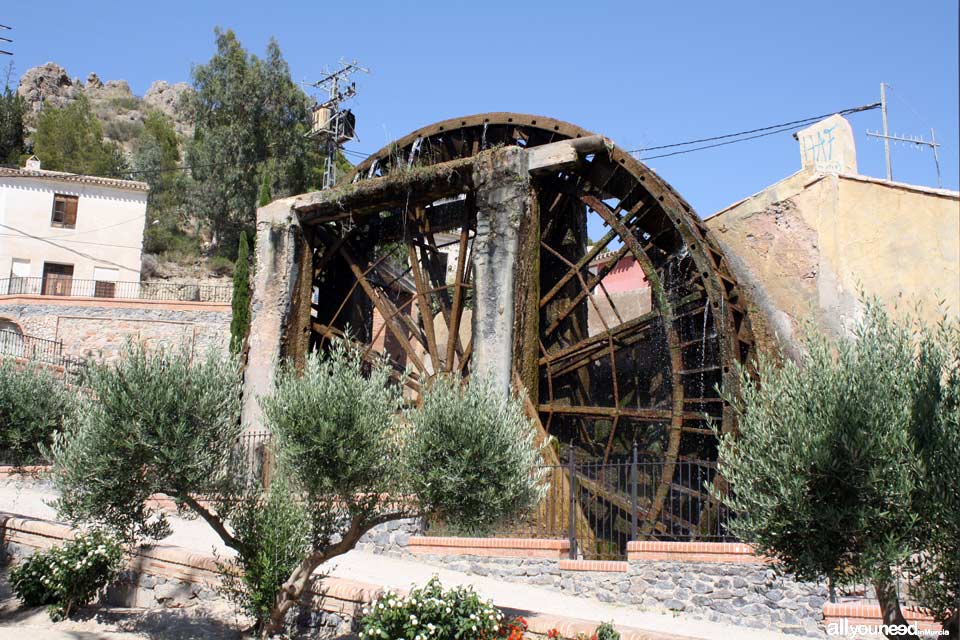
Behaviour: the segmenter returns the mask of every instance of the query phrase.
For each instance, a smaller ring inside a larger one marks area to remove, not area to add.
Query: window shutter
[[[77,218],[78,198],[76,197],[70,197],[65,199],[65,210],[64,225],[68,227],[75,227]]]

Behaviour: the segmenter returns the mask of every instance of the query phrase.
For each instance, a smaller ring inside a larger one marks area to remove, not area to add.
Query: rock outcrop
[[[20,80],[17,93],[27,101],[31,111],[36,112],[40,110],[43,105],[59,108],[65,106],[77,98],[81,89],[68,75],[65,69],[56,63],[49,62],[43,65],[32,68],[26,71]]]
[[[143,102],[151,108],[161,111],[173,120],[180,135],[187,135],[189,128],[189,124],[179,107],[183,100],[185,95],[189,94],[192,90],[188,84],[184,83],[171,84],[164,80],[160,80],[152,83],[143,97]]]
[[[103,126],[105,137],[121,145],[126,151],[130,151],[146,117],[151,110],[158,110],[171,119],[178,134],[182,137],[192,136],[192,125],[177,107],[191,88],[185,83],[171,84],[165,81],[155,81],[142,98],[135,96],[126,80],[102,80],[94,71],[88,74],[85,82],[77,78],[71,78],[65,68],[54,62],[50,62],[27,70],[20,79],[17,93],[28,102],[27,126],[31,129],[35,126],[40,112],[44,109],[65,107],[82,95],[90,101],[92,108]]]

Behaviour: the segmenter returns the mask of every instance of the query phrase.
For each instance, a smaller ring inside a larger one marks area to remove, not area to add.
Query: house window
[[[29,280],[30,274],[30,261],[26,259],[13,258],[11,268],[10,278],[8,282],[8,290],[6,293],[13,294],[36,293],[38,292],[30,289],[32,284],[36,285]]]
[[[72,294],[73,265],[69,265],[50,263],[45,263],[43,271],[42,291],[42,295],[71,296]]]
[[[55,194],[54,199],[54,205],[52,215],[51,226],[65,228],[75,228],[77,216],[78,196]]]
[[[94,269],[94,297],[112,298],[116,296],[116,285],[119,275],[119,271],[115,269],[96,267]]]

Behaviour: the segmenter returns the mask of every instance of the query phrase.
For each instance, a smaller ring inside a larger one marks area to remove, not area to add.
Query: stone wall
[[[204,354],[209,349],[224,351],[229,344],[230,304],[212,303],[73,299],[69,298],[57,299],[35,296],[0,296],[0,318],[15,322],[24,334],[51,340],[62,340],[64,356],[110,361],[119,356],[126,341],[131,340],[153,347],[186,348],[196,355]]]
[[[825,585],[799,582],[778,573],[763,559],[744,552],[750,549],[744,545],[669,543],[659,552],[642,551],[636,542],[628,562],[566,560],[566,540],[448,539],[419,537],[422,525],[414,519],[381,526],[367,534],[358,546],[368,551],[396,557],[415,557],[418,561],[460,572],[550,588],[562,593],[653,611],[681,613],[687,616],[811,637],[824,637],[823,608],[829,596]],[[689,560],[683,560],[681,549],[688,550]]]
[[[222,585],[217,560],[213,557],[159,544],[137,548],[130,556],[126,570],[107,589],[101,599],[101,603],[115,606],[151,609],[192,607],[199,606],[205,611],[230,609],[234,607]],[[349,637],[356,632],[359,613],[363,605],[372,601],[383,592],[378,586],[344,579],[326,577],[319,585],[305,594],[301,606],[292,610],[289,617],[290,629],[297,629],[293,637],[306,640]],[[18,561],[39,551],[51,548],[73,538],[74,533],[67,525],[0,512],[0,565]],[[241,621],[252,622],[241,614]]]

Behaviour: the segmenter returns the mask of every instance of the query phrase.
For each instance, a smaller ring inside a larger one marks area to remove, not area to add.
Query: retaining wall
[[[204,354],[208,349],[225,350],[228,344],[231,307],[226,303],[152,301],[17,295],[2,295],[0,299],[0,318],[11,320],[18,324],[24,334],[51,340],[63,340],[63,355],[109,361],[119,356],[126,340],[130,339],[151,346],[161,345],[187,349],[194,354]]]
[[[824,637],[828,625],[847,619],[850,625],[881,623],[879,606],[860,603],[828,603],[828,588],[823,584],[799,582],[776,571],[767,559],[757,556],[748,544],[640,541],[628,543],[628,561],[596,561],[568,559],[568,540],[445,538],[422,536],[422,525],[413,519],[383,527],[366,535],[359,546],[369,551],[397,557],[415,557],[420,561],[457,571],[550,588],[560,592],[647,610],[673,612],[687,616],[811,637]],[[924,628],[939,628],[930,616],[921,611],[905,609],[906,618]]]
[[[221,598],[219,572],[214,558],[175,547],[159,545],[137,549],[132,555],[125,573],[108,591],[105,597],[106,603],[124,606],[157,607],[181,607]],[[362,607],[383,595],[381,586],[333,577],[326,577],[308,593],[294,619],[301,638],[334,638],[353,637]],[[67,525],[0,512],[0,560],[17,560],[41,549],[46,549],[73,538],[73,532]],[[597,628],[598,622],[533,612],[503,608],[504,613],[512,616],[523,615],[529,624],[527,637],[546,639],[550,631],[556,629],[565,637],[573,637],[581,633],[589,636]],[[389,523],[368,535],[367,544],[378,538],[393,544],[418,526],[414,521]],[[636,629],[617,625],[622,640],[690,640],[686,636]]]

